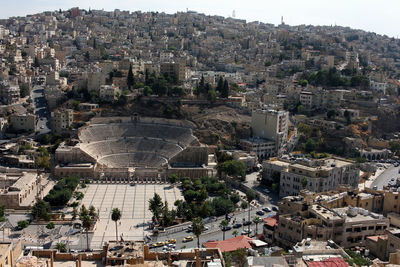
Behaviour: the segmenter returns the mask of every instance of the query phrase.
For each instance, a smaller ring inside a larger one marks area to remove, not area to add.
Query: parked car
[[[247,229],[246,229],[242,231],[241,234],[242,235],[246,235],[251,233],[252,231],[252,229],[250,229],[250,231]]]
[[[253,223],[250,221],[246,221],[242,224],[245,226],[251,225]]]
[[[271,212],[272,210],[270,209],[272,208],[266,207],[262,209],[264,212]]]
[[[238,228],[242,227],[242,224],[241,223],[237,223],[233,225],[233,228]]]
[[[260,210],[256,212],[257,215],[262,216],[265,214],[262,210]]]
[[[274,206],[272,206],[272,210],[274,211],[278,211],[278,207]]]
[[[228,225],[229,226],[222,227],[221,230],[224,231],[228,231],[232,229],[232,227]]]

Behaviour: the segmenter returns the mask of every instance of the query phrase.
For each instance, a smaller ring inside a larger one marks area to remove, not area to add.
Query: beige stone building
[[[56,133],[60,133],[65,131],[69,129],[70,125],[71,127],[73,123],[73,118],[74,118],[72,109],[66,109],[64,110],[57,110],[51,113],[51,126],[52,130]]]
[[[36,115],[30,114],[24,114],[20,115],[14,114],[9,116],[9,125],[13,130],[20,131],[36,132],[37,119]]]
[[[167,73],[171,76],[169,77],[176,77],[177,80],[181,82],[185,80],[186,73],[185,69],[185,65],[181,63],[173,62],[162,62],[160,65],[160,73],[162,74]]]
[[[1,186],[0,193],[0,205],[5,205],[6,208],[15,209],[31,206],[34,202],[39,189],[41,188],[37,185],[40,185],[41,180],[39,175],[35,172],[28,172],[14,171],[4,170],[4,172],[0,173],[0,182]]]
[[[282,148],[283,148],[287,141],[289,114],[287,111],[267,110],[262,110],[254,110],[252,114],[252,118],[251,125],[253,133],[253,137],[265,139],[275,142],[275,154],[279,154]]]
[[[18,259],[22,252],[22,248],[21,241],[16,241],[18,242],[1,242],[0,245],[0,267],[13,266],[15,266],[16,262],[17,258]]]
[[[289,214],[279,216],[279,220],[276,239],[281,245],[289,247],[305,238],[309,238],[319,240],[332,240],[339,245],[346,248],[357,246],[364,246],[367,237],[371,236],[384,234],[389,225],[389,220],[381,215],[373,213],[361,208],[355,208],[351,207],[332,209],[327,208],[318,204],[309,205],[307,212],[303,215]]]
[[[263,163],[263,178],[274,182],[274,175],[279,176],[280,190],[279,195],[282,196],[297,195],[304,189],[314,192],[323,192],[337,189],[339,185],[349,185],[353,187],[358,187],[359,174],[360,172],[353,161],[335,157],[315,160],[307,159],[288,160],[284,159],[274,159],[268,160]]]

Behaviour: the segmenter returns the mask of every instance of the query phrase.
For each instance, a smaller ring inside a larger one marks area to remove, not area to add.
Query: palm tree
[[[199,216],[192,221],[192,230],[195,235],[196,235],[197,239],[197,245],[199,249],[200,247],[200,243],[199,238],[204,228],[204,224],[201,218]]]
[[[251,200],[252,202],[255,198],[255,194],[253,190],[249,189],[246,192],[246,196],[249,207],[248,212],[248,221],[250,221],[250,216],[251,204]],[[249,234],[248,235],[250,234],[250,223],[248,226],[248,230]]]
[[[60,242],[56,244],[56,248],[59,252],[63,252],[62,253],[67,251],[66,245],[67,244],[63,243]]]
[[[222,222],[221,220],[220,227],[222,228],[223,236],[223,240],[225,240],[225,232],[224,228],[229,225],[229,222],[227,220],[223,220]]]
[[[118,208],[114,208],[112,211],[112,213],[111,217],[114,222],[115,222],[116,230],[116,241],[118,241],[118,237],[117,222],[118,221],[121,219],[121,212]]]
[[[84,215],[86,216],[82,216],[80,219],[82,222],[82,226],[85,230],[86,231],[87,247],[87,251],[89,251],[89,246],[88,231],[90,230],[92,223],[92,221],[89,215]]]
[[[231,233],[236,237],[238,234],[238,232],[239,231],[235,230]]]
[[[258,225],[261,221],[260,217],[257,216],[253,218],[253,223],[257,224],[256,225],[256,236],[258,233]]]

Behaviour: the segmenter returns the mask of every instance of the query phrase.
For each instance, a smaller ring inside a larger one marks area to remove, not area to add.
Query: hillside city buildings
[[[155,266],[227,266],[230,259],[234,266],[300,266],[399,265],[400,233],[400,112],[400,41],[396,38],[339,26],[288,25],[283,22],[279,25],[219,16],[208,16],[189,10],[172,14],[161,12],[86,10],[77,8],[0,19],[0,226],[3,242],[0,246],[0,266],[58,266],[59,262],[80,267],[83,261],[92,261],[96,264]],[[195,214],[200,214],[206,226],[198,249],[194,236],[184,236]],[[153,207],[149,210],[149,199],[160,192],[162,210]],[[78,183],[71,192],[57,192],[70,188],[62,178],[77,177]],[[110,220],[110,211],[118,205],[123,213],[119,220]],[[46,206],[52,194],[63,201],[62,205]],[[83,204],[92,204],[89,227]],[[224,252],[240,255],[240,248],[245,248],[244,256],[228,258]],[[43,220],[37,218],[42,211],[51,213]],[[229,227],[221,229],[224,219],[230,220]],[[30,253],[28,257],[19,257],[24,248]],[[25,221],[35,224],[23,228]],[[114,237],[113,228],[121,230]],[[248,201],[253,190],[255,198]]]

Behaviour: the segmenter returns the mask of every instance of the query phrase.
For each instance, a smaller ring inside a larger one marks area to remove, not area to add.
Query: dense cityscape
[[[340,26],[286,25],[283,16],[279,25],[247,21],[233,17],[211,16],[189,10],[170,14],[156,12],[87,10],[76,7],[68,10],[47,11],[38,14],[0,19],[0,192],[0,266],[37,267],[77,266],[222,266],[306,266],[310,267],[353,266],[400,266],[400,39]]]

